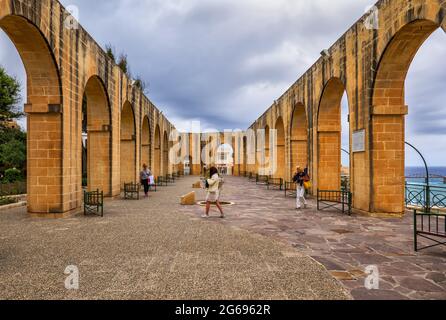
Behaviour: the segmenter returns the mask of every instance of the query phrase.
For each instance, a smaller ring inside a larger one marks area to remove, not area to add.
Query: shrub
[[[15,168],[13,168],[5,171],[5,177],[3,178],[3,182],[6,183],[12,183],[23,180],[22,179],[22,175],[21,171]]]
[[[2,206],[12,204],[17,202],[17,200],[12,198],[4,197],[0,197],[0,206]]]

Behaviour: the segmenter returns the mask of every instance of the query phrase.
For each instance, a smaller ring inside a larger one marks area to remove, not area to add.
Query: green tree
[[[4,183],[13,183],[19,181],[21,181],[23,178],[21,171],[15,168],[10,169],[6,170],[4,179],[3,180]]]
[[[114,49],[111,44],[107,44],[105,48],[106,48],[106,53],[109,58],[113,60],[113,62],[116,62],[115,53],[114,54]]]
[[[19,81],[15,78],[8,75],[3,67],[0,66],[0,122],[3,121],[13,119],[17,119],[23,116],[23,113],[19,109],[18,104],[21,100],[21,87]]]
[[[9,169],[13,168],[24,169],[26,164],[26,144],[20,141],[14,139],[4,144],[0,145],[0,163],[4,169]]]
[[[126,54],[121,54],[118,61],[118,65],[124,74],[129,75],[129,72],[128,59]]]

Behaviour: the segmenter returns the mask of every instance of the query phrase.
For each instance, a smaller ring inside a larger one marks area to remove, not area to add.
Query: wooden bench
[[[125,183],[124,186],[124,199],[127,200],[139,200],[140,198],[140,191],[141,185],[136,183]]]
[[[175,183],[175,179],[172,174],[166,174],[165,179],[168,184],[173,184]]]
[[[251,171],[248,175],[248,180],[251,182],[256,182],[257,178],[257,175],[254,175]]]
[[[438,213],[420,211],[418,210],[414,210],[414,248],[416,252],[422,250],[431,248],[442,245],[446,245],[446,241],[444,240],[446,237],[446,214],[438,212]],[[419,248],[419,238],[424,238],[422,239],[429,240],[435,244]]]
[[[102,218],[104,215],[104,195],[102,191],[96,190],[98,191],[94,191],[90,192],[86,191],[84,193],[84,215],[94,214],[95,215],[100,215]]]
[[[158,187],[160,187],[164,186],[168,186],[168,184],[167,179],[163,176],[159,176],[158,178],[157,176],[156,183]]]
[[[283,187],[285,192],[285,197],[296,197],[297,187],[296,183],[294,182],[285,182]]]
[[[281,178],[268,178],[267,188],[268,190],[272,189],[276,189],[282,191],[283,189],[283,179]]]
[[[256,180],[256,184],[259,185],[268,185],[270,177],[265,175],[257,175]]]

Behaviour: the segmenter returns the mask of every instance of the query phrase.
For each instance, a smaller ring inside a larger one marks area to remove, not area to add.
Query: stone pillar
[[[27,104],[24,111],[28,114],[27,121],[28,134],[27,145],[27,162],[28,178],[27,182],[28,204],[28,211],[31,215],[44,216],[51,214],[61,214],[64,212],[63,203],[63,182],[62,167],[63,161],[62,136],[62,109],[61,105],[35,105]]]
[[[110,133],[109,126],[104,126],[104,128],[97,128],[89,127],[88,130],[87,149],[88,147],[87,156],[88,180],[88,185],[89,191],[98,190],[103,191],[105,196],[111,196],[112,191],[111,188],[111,181],[110,176],[111,172],[110,167],[111,162],[110,159]]]
[[[386,215],[395,215],[400,216],[404,214],[405,210],[405,117],[408,111],[408,106],[385,106],[374,106],[372,112],[372,160],[372,180],[373,190],[371,190],[372,213]]]
[[[341,184],[341,131],[318,131],[318,168],[317,172],[318,176],[318,181],[317,188],[320,190],[340,190]]]

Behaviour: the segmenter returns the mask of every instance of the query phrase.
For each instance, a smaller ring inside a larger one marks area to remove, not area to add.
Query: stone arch
[[[341,133],[342,129],[341,120],[341,108],[342,98],[346,92],[346,88],[343,82],[338,78],[332,78],[326,84],[321,97],[318,111],[317,134],[317,188],[320,190],[340,190],[341,186]]]
[[[150,122],[148,116],[145,116],[142,123],[141,136],[141,166],[145,164],[151,169],[152,169],[151,149],[152,143],[151,144],[152,139],[152,135],[151,131]]]
[[[370,212],[404,215],[405,209],[405,116],[408,112],[408,108],[405,104],[405,80],[411,64],[419,49],[434,31],[438,29],[440,25],[429,20],[416,20],[403,26],[388,43],[380,59],[373,85],[371,119],[371,159],[372,163],[371,178],[371,187]]]
[[[162,159],[161,146],[161,133],[159,125],[157,124],[156,126],[154,140],[154,159],[153,164],[154,168],[154,175],[158,177],[162,175],[161,168]]]
[[[309,165],[308,158],[308,125],[306,109],[302,102],[295,105],[291,118],[290,133],[290,149],[291,153],[290,160],[290,173],[294,172],[297,166],[304,168]]]
[[[162,169],[163,175],[166,175],[170,173],[169,162],[169,141],[167,131],[164,131],[163,137],[162,148]]]
[[[92,76],[87,82],[85,88],[83,98],[83,134],[86,134],[86,141],[84,141],[87,153],[87,186],[88,190],[103,190],[105,195],[111,196],[112,189],[111,140],[111,115],[109,99],[106,89],[102,80],[97,76]]]
[[[28,212],[36,214],[43,213],[64,212],[63,196],[64,192],[63,188],[64,184],[62,171],[63,141],[62,124],[63,98],[61,81],[57,64],[50,46],[38,27],[29,20],[21,16],[15,15],[8,15],[0,19],[0,27],[13,43],[19,54],[26,70],[27,86],[27,101],[25,105],[25,111],[27,115],[27,170]]]
[[[132,105],[128,101],[124,103],[123,108],[121,112],[121,138],[120,142],[121,148],[121,153],[120,157],[121,161],[120,171],[121,175],[121,184],[135,182],[136,178],[136,130],[134,110]]]
[[[270,151],[270,167],[274,168],[272,174],[275,178],[279,178],[286,179],[285,175],[286,173],[286,153],[285,149],[286,143],[285,128],[283,118],[279,117],[276,121],[275,126],[274,139],[271,140],[275,142],[275,147],[271,153]],[[271,165],[271,160],[273,161],[272,166]]]

